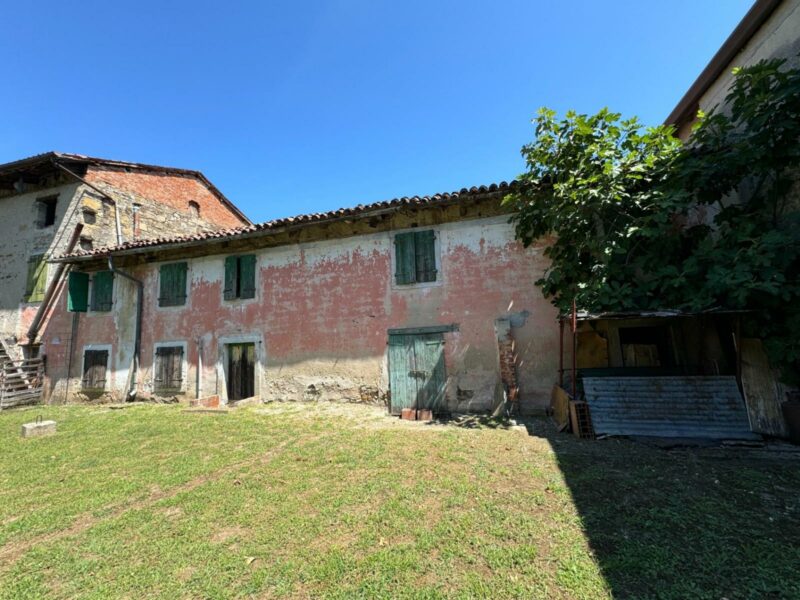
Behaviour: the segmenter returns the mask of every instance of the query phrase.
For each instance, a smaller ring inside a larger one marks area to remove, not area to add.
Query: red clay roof
[[[51,151],[0,165],[0,175],[7,173],[24,170],[55,161],[65,163],[75,163],[100,166],[132,169],[169,174],[182,175],[197,179],[215,195],[220,201],[245,222],[252,223],[214,184],[212,184],[201,171],[134,162],[113,160],[71,153],[64,153],[56,151]]]
[[[98,257],[138,249],[177,245],[214,239],[233,238],[253,233],[269,231],[292,225],[308,225],[346,217],[363,218],[374,212],[411,206],[427,206],[490,193],[508,193],[517,187],[518,181],[513,181],[462,189],[457,191],[426,196],[403,197],[349,208],[342,208],[328,212],[306,214],[259,223],[231,229],[214,231],[185,236],[136,240],[112,247],[101,247],[90,250],[77,250],[69,255],[65,255],[59,258],[69,263],[69,258],[81,258]]]

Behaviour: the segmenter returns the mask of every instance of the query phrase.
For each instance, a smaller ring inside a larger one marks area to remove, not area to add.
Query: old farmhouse
[[[218,395],[226,402],[254,396],[266,399],[321,399],[385,402],[389,396],[392,412],[417,404],[439,411],[490,411],[510,395],[525,411],[546,407],[557,366],[555,311],[533,283],[545,267],[539,247],[525,249],[515,241],[507,210],[500,204],[512,185],[503,184],[426,197],[405,198],[321,214],[308,215],[222,231],[127,242],[107,248],[77,249],[57,262],[70,268],[69,286],[62,288],[40,335],[48,366],[47,397],[53,401],[104,394],[120,399],[152,395],[194,397]],[[97,299],[99,286],[110,285],[110,303],[101,306]]]

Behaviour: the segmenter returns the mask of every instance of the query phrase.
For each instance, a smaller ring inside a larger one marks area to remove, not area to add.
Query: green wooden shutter
[[[28,262],[28,267],[26,291],[26,300],[29,302],[39,302],[43,300],[45,291],[47,276],[47,266],[44,255],[31,256]]]
[[[245,299],[254,298],[256,289],[256,255],[246,255],[239,257],[239,297]]]
[[[395,235],[396,281],[397,284],[407,284],[415,282],[416,272],[415,263],[414,232],[400,233]]]
[[[110,311],[112,307],[113,279],[113,273],[109,271],[102,271],[94,274],[93,279],[91,306],[92,311]]]
[[[435,234],[433,230],[422,231],[414,232],[415,262],[416,282],[428,282],[435,281],[437,273],[435,255]]]
[[[174,285],[173,280],[173,272],[172,265],[167,264],[165,265],[161,265],[160,269],[159,284],[159,306],[171,306],[170,302]]]
[[[186,262],[181,263],[177,263],[175,266],[177,272],[176,277],[175,299],[176,305],[185,305],[187,294],[187,274],[188,266]]]
[[[86,273],[71,271],[68,278],[68,311],[73,312],[86,312],[88,304],[88,297],[89,275]]]
[[[236,298],[238,274],[238,257],[234,256],[225,257],[224,289],[224,300],[232,300]]]
[[[186,300],[187,266],[186,262],[162,265],[160,269],[160,277],[159,306],[177,306],[184,305]]]

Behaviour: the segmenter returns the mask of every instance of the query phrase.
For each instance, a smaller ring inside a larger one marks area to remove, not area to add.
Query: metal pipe
[[[53,164],[57,167],[96,192],[114,205],[115,217],[115,222],[116,242],[118,246],[122,243],[122,238],[120,218],[117,202],[113,197],[96,186],[86,180],[58,162],[54,160]]]
[[[69,392],[71,372],[74,349],[75,338],[77,334],[77,330],[80,312],[74,312],[73,314],[72,323],[67,361],[67,373],[64,397],[64,403],[66,404],[69,399]]]
[[[127,395],[129,400],[135,398],[136,394],[136,381],[138,369],[140,361],[141,333],[143,305],[143,290],[144,286],[143,282],[124,271],[116,269],[113,264],[113,258],[108,255],[108,267],[111,272],[131,281],[137,285],[137,305],[135,329],[134,352],[134,357],[132,369],[132,375],[130,379],[130,386]]]
[[[201,375],[202,367],[202,338],[197,338],[197,349],[198,355],[196,373],[196,399],[200,398]]]
[[[27,337],[28,338],[27,345],[33,345],[36,341],[42,321],[54,297],[56,289],[60,283],[66,267],[66,263],[60,263],[45,293],[44,297],[28,330]],[[67,253],[71,253],[78,241],[84,225],[80,223],[76,225],[71,239],[67,247]]]

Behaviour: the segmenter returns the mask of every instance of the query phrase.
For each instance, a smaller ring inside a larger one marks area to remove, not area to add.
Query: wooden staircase
[[[12,359],[4,341],[0,339],[0,410],[11,407],[39,402],[41,398],[44,379],[44,361],[38,358],[16,361]]]

